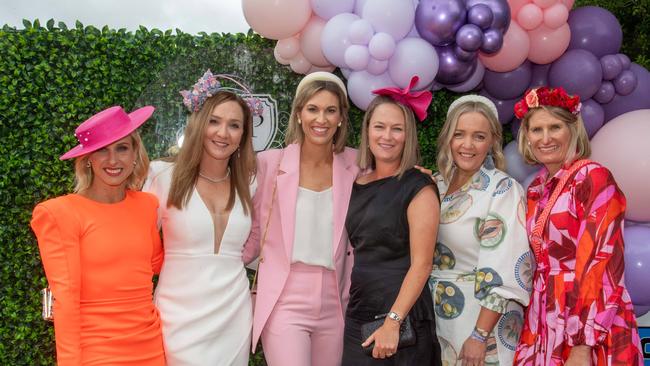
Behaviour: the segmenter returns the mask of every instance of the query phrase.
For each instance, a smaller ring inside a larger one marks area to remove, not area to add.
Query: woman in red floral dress
[[[569,96],[562,88],[554,89],[544,87],[529,91],[515,107],[516,116],[523,119],[518,138],[519,148],[527,163],[542,163],[544,167],[529,186],[527,196],[527,229],[537,262],[531,303],[526,312],[523,330],[515,357],[515,364],[524,366],[553,365],[643,365],[636,322],[631,301],[624,283],[624,257],[623,226],[626,201],[609,170],[598,163],[584,160],[590,153],[589,141],[579,112],[580,104],[578,96]],[[548,204],[550,209],[546,216],[542,213]],[[557,186],[562,188],[554,195]]]

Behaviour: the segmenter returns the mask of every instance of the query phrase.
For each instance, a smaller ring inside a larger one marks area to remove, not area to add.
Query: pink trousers
[[[313,266],[300,263],[293,263],[286,284],[261,334],[261,338],[266,361],[269,366],[340,366],[342,356],[344,321],[339,309],[339,294],[337,289],[335,272],[319,266]]]

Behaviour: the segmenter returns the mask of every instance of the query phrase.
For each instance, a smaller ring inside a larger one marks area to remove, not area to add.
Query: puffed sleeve
[[[477,222],[475,230],[480,242],[475,285],[475,295],[481,306],[499,313],[505,313],[509,301],[515,301],[525,306],[529,304],[533,270],[533,256],[530,251],[525,225],[524,190],[514,179],[501,173],[494,176],[497,181],[494,189],[485,193],[491,195],[486,216]]]
[[[630,319],[623,319],[619,314],[632,313],[623,309],[626,305],[624,298],[624,255],[623,226],[626,202],[611,173],[604,167],[591,164],[577,172],[579,176],[586,168],[588,171],[583,181],[576,184],[572,192],[576,203],[575,214],[580,221],[576,241],[575,277],[573,287],[567,289],[566,302],[569,313],[565,336],[569,346],[582,345],[594,346],[604,341],[613,324],[624,327],[630,325]],[[628,300],[627,305],[631,307]]]
[[[48,282],[55,300],[53,306],[57,361],[58,366],[81,365],[80,340],[80,243],[81,230],[78,222],[70,218],[70,215],[63,215],[51,204],[51,200],[36,206],[33,212],[31,226],[38,240],[39,249]]]

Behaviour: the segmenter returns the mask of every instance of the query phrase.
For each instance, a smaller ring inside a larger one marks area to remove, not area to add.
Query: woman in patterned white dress
[[[441,195],[441,216],[433,268],[430,280],[436,318],[437,333],[441,348],[443,365],[511,365],[523,322],[523,306],[528,305],[534,262],[530,252],[524,224],[525,217],[524,192],[521,186],[503,171],[505,163],[501,147],[502,135],[495,105],[485,97],[468,95],[460,98],[451,105],[438,140],[438,173],[434,176]]]
[[[198,106],[186,98],[186,104],[192,111],[185,133],[185,140],[174,162],[157,161],[152,163],[145,189],[155,194],[160,200],[159,221],[163,231],[165,258],[155,293],[155,302],[161,315],[167,365],[231,365],[244,366],[248,364],[252,323],[252,311],[248,280],[241,256],[243,246],[250,232],[252,207],[251,196],[255,187],[251,185],[254,160],[252,145],[252,120],[250,108],[241,97],[229,91],[205,89],[215,85],[211,74],[201,79],[195,88],[199,93],[212,91]]]

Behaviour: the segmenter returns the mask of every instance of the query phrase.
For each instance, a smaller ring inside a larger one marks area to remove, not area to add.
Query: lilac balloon
[[[600,87],[602,80],[602,68],[599,59],[590,52],[582,49],[573,49],[566,52],[558,59],[551,66],[548,77],[550,86],[555,87],[564,87],[569,94],[578,94],[582,100],[592,98],[596,93]]]
[[[484,81],[484,87],[487,92],[495,98],[504,100],[518,98],[522,96],[528,87],[531,81],[532,71],[532,67],[530,61],[526,61],[521,65],[512,71],[500,73],[488,70],[485,74]]]
[[[455,55],[458,60],[466,62],[470,62],[477,58],[477,51],[467,51],[463,49],[457,44],[453,46]]]
[[[439,63],[438,73],[435,78],[436,81],[443,84],[459,84],[469,79],[476,67],[477,59],[470,61],[462,61],[457,58],[453,46],[435,47],[438,55]]]
[[[583,49],[589,51],[597,57],[601,57],[605,55],[617,53],[621,47],[623,35],[620,24],[614,15],[606,9],[594,6],[586,6],[574,9],[569,13],[568,23],[571,30],[571,38],[568,49]]]
[[[416,9],[415,16],[415,25],[421,37],[430,43],[435,46],[443,46],[452,43],[455,39],[456,33],[459,29],[466,21],[466,12],[464,4],[462,0],[421,0]]]
[[[630,59],[627,55],[623,54],[617,54],[617,56],[619,59],[621,63],[624,70],[629,69],[631,64],[631,60]]]
[[[532,67],[531,68],[531,81],[529,85],[529,89],[535,88],[548,85],[548,74],[551,64],[546,64],[542,65],[536,64],[531,63]]]
[[[609,121],[622,114],[639,109],[650,109],[650,72],[638,64],[632,63],[629,69],[636,75],[637,81],[637,86],[631,93],[625,96],[615,95],[611,102],[603,105],[605,112],[605,121]]]
[[[380,88],[389,87],[395,87],[396,85],[387,73],[375,76],[365,71],[357,71],[350,74],[347,81],[347,88],[351,101],[360,109],[365,110],[376,95],[372,94],[372,91]]]
[[[647,279],[650,268],[650,228],[642,226],[634,226],[625,228],[624,232],[625,250],[625,283],[634,304],[649,306],[650,304],[650,291],[648,291]]]
[[[323,29],[321,36],[321,47],[324,55],[329,62],[334,65],[340,67],[347,67],[344,57],[345,51],[351,44],[351,43],[348,37],[348,31],[349,27],[354,21],[359,19],[359,16],[349,13],[344,13],[335,16],[328,21]]]
[[[457,31],[455,36],[456,44],[461,48],[466,51],[477,51],[480,47],[483,41],[483,33],[481,29],[477,26],[473,24],[465,24]]]
[[[482,42],[480,49],[483,52],[487,54],[493,54],[497,52],[502,48],[504,39],[501,31],[494,29],[489,29],[483,33]]]
[[[376,32],[384,32],[390,34],[395,40],[399,40],[405,37],[410,31],[413,25],[415,14],[415,7],[411,1],[395,0],[373,0],[365,2],[361,14],[364,19],[368,20]]]
[[[468,22],[477,26],[484,30],[488,29],[492,23],[494,16],[489,6],[485,4],[477,4],[469,8],[467,15]]]
[[[500,30],[504,35],[509,26],[511,18],[510,7],[506,0],[467,0],[466,5],[467,9],[470,9],[479,4],[483,4],[488,6],[493,14],[493,18],[489,28]]]
[[[580,113],[584,123],[585,128],[589,137],[590,138],[594,136],[604,123],[604,111],[599,103],[592,99],[589,99],[582,102]]]
[[[311,5],[313,12],[321,18],[327,20],[339,14],[344,13],[349,13],[353,12],[355,0],[310,0]]]
[[[385,73],[388,68],[388,64],[389,64],[388,60],[379,60],[372,58],[371,57],[366,68],[367,69],[365,70],[374,75],[379,75]]]
[[[609,103],[614,97],[616,93],[615,88],[613,83],[609,81],[603,81],[598,91],[592,98],[601,104]]]
[[[471,91],[476,89],[480,85],[483,78],[486,70],[481,62],[477,62],[477,66],[474,72],[466,81],[459,84],[453,85],[443,85],[446,89],[459,93],[463,93]]]
[[[630,70],[624,70],[613,80],[613,84],[615,88],[617,94],[624,96],[629,95],[636,87],[638,82],[635,74]]]
[[[518,151],[517,142],[516,140],[507,144],[503,150],[507,165],[506,170],[507,173],[519,182],[523,182],[530,175],[539,171],[541,165],[529,165],[525,163],[523,158]]]
[[[348,32],[348,37],[352,44],[361,45],[367,46],[374,34],[374,31],[371,24],[367,20],[363,19],[359,19],[352,22],[349,27]]]
[[[637,318],[638,318],[644,315],[650,311],[650,306],[646,305],[641,305],[633,304],[634,310],[634,312]]]
[[[521,120],[516,118],[511,121],[510,126],[511,132],[514,138],[516,139],[518,135],[518,133],[521,127]]]
[[[511,121],[514,117],[514,106],[519,100],[519,98],[506,100],[501,100],[496,98],[488,93],[486,89],[482,89],[479,94],[485,96],[493,102],[497,108],[498,114],[498,118],[501,124],[505,125]]]
[[[427,42],[420,38],[405,38],[398,42],[393,55],[389,61],[388,71],[392,79],[399,87],[403,88],[407,87],[410,83],[412,76],[417,75],[419,80],[414,89],[421,89],[433,81],[439,68],[439,59],[435,49]]]
[[[620,58],[616,54],[607,55],[603,56],[600,60],[601,66],[603,70],[603,80],[613,80],[617,76],[618,76],[623,69],[623,66]]]
[[[341,66],[340,70],[343,76],[344,76],[347,80],[352,72],[352,70],[348,68],[342,67]]]
[[[358,15],[361,15],[366,2],[368,1],[366,0],[356,0],[356,2],[354,6],[354,13]]]
[[[523,188],[527,191],[529,186],[536,177],[539,172],[538,168],[537,170],[527,176],[524,180],[520,182]]]
[[[390,35],[386,33],[381,32],[375,34],[370,41],[368,45],[370,55],[374,58],[378,60],[387,60],[393,55],[396,45],[394,39]]]
[[[370,55],[366,46],[358,45],[351,45],[345,52],[344,57],[346,64],[351,70],[356,71],[362,70],[366,68],[370,59]]]

